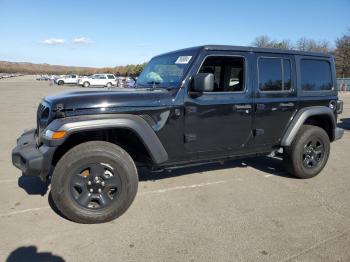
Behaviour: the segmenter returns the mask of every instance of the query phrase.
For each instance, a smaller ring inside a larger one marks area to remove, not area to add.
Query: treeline
[[[121,66],[100,68],[82,67],[63,66],[55,65],[43,64],[23,63],[0,61],[0,73],[11,73],[34,74],[52,74],[57,75],[68,74],[89,75],[97,73],[110,73],[122,76],[138,76],[143,69],[146,63],[141,64]]]
[[[337,77],[350,77],[350,30],[342,36],[336,39],[333,46],[329,41],[324,40],[320,41],[303,37],[294,42],[287,39],[281,40],[279,41],[270,39],[269,37],[265,35],[257,37],[252,43],[253,46],[265,48],[273,48],[290,49],[304,51],[323,52],[332,54],[335,58]]]

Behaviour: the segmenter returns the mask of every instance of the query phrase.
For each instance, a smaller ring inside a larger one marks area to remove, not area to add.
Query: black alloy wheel
[[[314,168],[319,165],[322,161],[322,159],[324,156],[324,150],[325,152],[323,141],[320,139],[316,137],[312,137],[304,146],[303,155],[303,164],[305,168]]]
[[[73,198],[77,203],[83,207],[93,209],[98,209],[106,207],[110,204],[117,199],[119,193],[122,189],[122,184],[119,176],[117,172],[112,167],[107,164],[101,163],[92,163],[79,168],[71,177],[71,193]]]

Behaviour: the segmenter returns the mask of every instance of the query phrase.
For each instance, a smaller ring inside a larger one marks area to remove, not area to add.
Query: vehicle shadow
[[[193,173],[201,173],[206,171],[210,171],[227,169],[241,167],[251,167],[255,169],[271,175],[290,178],[295,179],[295,177],[287,173],[284,168],[282,159],[275,157],[263,156],[265,157],[259,157],[227,161],[222,164],[218,163],[212,163],[180,168],[171,170],[166,170],[158,172],[152,172],[145,169],[139,169],[139,181],[152,181],[185,175]]]
[[[44,182],[38,177],[32,176],[28,176],[22,175],[18,180],[18,186],[25,190],[27,194],[32,195],[39,195],[43,196],[47,193],[49,185],[50,184],[49,181]]]
[[[51,262],[64,262],[65,260],[61,257],[57,255],[55,255],[50,252],[38,252],[37,247],[35,246],[27,246],[23,247],[20,247],[16,249],[10,253],[6,260],[6,262],[25,262],[29,261],[44,262],[50,261]]]
[[[337,124],[338,127],[348,130],[350,130],[350,118],[344,118],[340,119],[341,122]]]

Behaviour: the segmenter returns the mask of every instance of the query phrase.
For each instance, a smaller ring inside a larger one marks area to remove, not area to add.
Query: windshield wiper
[[[147,84],[140,84],[140,83],[136,85],[136,87],[145,88],[150,91],[157,90],[168,90],[168,91],[172,89],[172,87],[166,86],[158,86],[162,83],[160,82],[151,81],[147,82]]]

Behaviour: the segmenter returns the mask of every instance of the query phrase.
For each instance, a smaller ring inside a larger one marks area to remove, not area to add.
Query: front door
[[[215,155],[220,156],[245,151],[248,142],[252,136],[252,125],[253,103],[249,81],[248,64],[249,54],[233,53],[227,54],[214,52],[205,54],[200,61],[205,61],[198,68],[198,73],[213,73],[215,83],[213,92],[204,92],[200,97],[191,97],[190,94],[186,94],[185,101],[185,132],[184,136],[185,148],[188,153],[193,153],[198,157],[202,157]]]

